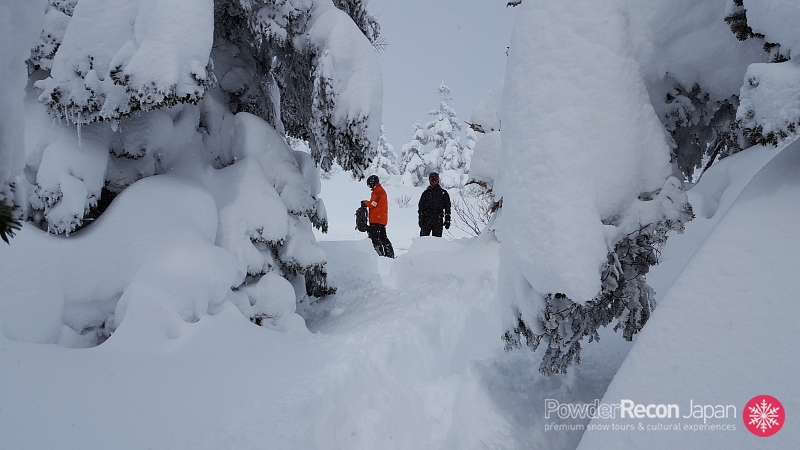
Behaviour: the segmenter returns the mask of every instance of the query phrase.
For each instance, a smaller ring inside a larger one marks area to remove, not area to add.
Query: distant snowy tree
[[[401,157],[401,167],[404,183],[416,186],[424,185],[430,172],[436,172],[440,174],[441,185],[446,188],[459,187],[463,185],[463,176],[468,169],[461,144],[457,133],[463,128],[453,109],[447,103],[450,99],[451,89],[442,82],[437,90],[441,101],[438,109],[430,111],[430,115],[436,118],[425,124],[424,129],[420,123],[415,124],[414,135],[411,141],[403,146]]]
[[[418,121],[414,124],[412,140],[402,146],[401,151],[400,170],[402,173],[402,182],[409,185],[416,186],[422,186],[427,179],[430,172],[438,170],[436,166],[428,164],[425,145],[429,143],[429,138],[425,131],[421,122]]]
[[[383,183],[388,179],[389,175],[397,175],[399,172],[397,157],[394,152],[393,147],[387,140],[383,125],[381,128],[376,153],[365,173],[366,175],[377,174]]]
[[[428,122],[425,127],[429,137],[429,141],[434,146],[425,157],[430,166],[435,166],[439,172],[442,186],[446,188],[458,187],[462,185],[462,176],[465,172],[465,162],[462,155],[463,150],[457,133],[463,128],[454,109],[446,103],[451,100],[451,90],[443,81],[438,88],[438,93],[441,101],[438,110],[433,110],[428,113],[436,118],[432,121]]]

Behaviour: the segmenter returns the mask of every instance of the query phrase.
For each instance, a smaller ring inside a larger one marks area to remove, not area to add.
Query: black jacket
[[[451,210],[451,202],[448,192],[437,184],[434,186],[428,186],[421,196],[418,205],[419,223],[426,223],[430,225],[436,224],[441,225],[444,217],[450,218]]]

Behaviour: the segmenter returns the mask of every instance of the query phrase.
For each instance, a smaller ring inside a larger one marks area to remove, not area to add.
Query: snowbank
[[[203,189],[191,182],[167,176],[147,178],[126,189],[91,227],[66,238],[49,235],[26,223],[13,245],[0,247],[0,288],[4,293],[0,303],[0,313],[6,338],[25,342],[54,343],[78,347],[96,345],[122,323],[125,312],[138,302],[152,303],[154,297],[162,300],[157,308],[161,313],[150,312],[153,323],[139,330],[137,338],[150,343],[151,333],[164,337],[166,333],[174,335],[179,319],[195,321],[208,311],[208,306],[222,301],[235,280],[235,261],[232,255],[213,245],[217,230],[217,210],[213,198]]]
[[[578,449],[633,448],[669,449],[680,448],[792,448],[800,437],[797,427],[785,426],[774,437],[762,438],[753,435],[743,427],[744,405],[758,394],[769,394],[782,402],[788,415],[800,408],[800,392],[793,380],[800,367],[796,358],[794,328],[800,317],[796,294],[800,288],[798,277],[800,244],[795,229],[800,217],[800,186],[795,175],[800,168],[800,141],[784,150],[760,171],[741,193],[668,291],[606,393],[602,403],[617,403],[624,399],[631,399],[638,404],[675,403],[680,407],[681,419],[614,419],[620,425],[633,424],[680,423],[684,425],[735,425],[732,431],[678,431],[586,432]],[[707,419],[686,418],[691,400],[696,405],[734,405],[737,414]],[[594,419],[593,424],[611,423],[611,420]]]

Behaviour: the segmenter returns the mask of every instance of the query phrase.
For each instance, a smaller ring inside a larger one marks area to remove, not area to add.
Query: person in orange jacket
[[[375,175],[371,175],[365,180],[372,191],[371,198],[361,202],[362,206],[366,206],[369,210],[369,225],[367,229],[368,234],[378,255],[393,258],[395,257],[393,247],[386,234],[386,226],[388,222],[388,199],[385,191],[379,182],[379,178]]]

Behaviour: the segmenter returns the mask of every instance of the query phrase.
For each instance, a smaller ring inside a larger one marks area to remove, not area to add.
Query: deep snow
[[[142,346],[141,337],[158,334],[144,327],[154,312],[139,308],[140,321],[128,311],[129,328],[122,327],[101,346],[80,350],[0,339],[0,448],[290,448],[405,449],[428,448],[576,448],[581,432],[545,432],[544,399],[587,403],[602,397],[631,346],[610,330],[603,330],[601,342],[585,346],[582,363],[567,376],[546,378],[535,371],[542,352],[503,352],[497,287],[498,245],[491,233],[476,239],[417,238],[415,203],[422,189],[386,182],[390,203],[388,234],[401,255],[395,260],[377,257],[365,235],[354,230],[353,213],[358,201],[368,195],[369,188],[341,173],[321,183],[331,225],[328,235],[317,234],[327,259],[330,281],[339,289],[336,295],[315,305],[301,304],[311,333],[283,332],[252,325],[229,303],[194,323],[181,323],[179,337],[152,339]],[[753,173],[777,152],[771,149],[751,149],[718,165],[690,192],[700,214],[683,235],[672,236],[664,253],[665,267],[649,277],[654,286],[669,286],[706,235],[716,236],[712,223],[749,223],[726,212]],[[629,384],[634,369],[625,369],[611,387],[627,397],[664,383],[663,393],[680,392],[675,382],[654,373],[642,382]],[[669,305],[678,299],[673,293],[653,315],[653,332],[671,316],[669,333],[692,324],[681,311]],[[740,397],[739,381],[733,377],[724,383],[705,378],[720,394]],[[729,351],[705,364],[743,367],[747,362]],[[711,435],[686,434],[682,444],[690,447],[706,438],[703,448],[721,448]],[[797,410],[788,395],[767,380],[761,387]],[[746,320],[717,313],[718,332],[732,322],[746,327]],[[27,226],[9,248],[18,249],[33,243]],[[694,271],[702,281],[707,268],[725,262],[713,258]],[[787,198],[760,195],[780,211]],[[406,194],[412,197],[410,208],[399,208],[393,200]],[[759,208],[764,203],[751,195],[739,202]],[[631,446],[652,445],[652,435],[644,435]],[[785,285],[786,275],[774,272],[776,290]],[[652,355],[645,338],[633,345],[646,347],[635,354]],[[788,219],[784,232],[776,233],[773,243],[792,230]],[[776,337],[790,338],[791,332],[778,328]],[[784,320],[797,319],[796,311],[786,310]],[[694,347],[698,359],[707,354],[703,347]],[[753,371],[747,385],[757,386]],[[622,435],[606,435],[606,439],[625,439]],[[783,257],[788,269],[795,258]],[[708,365],[701,374],[716,373]],[[753,284],[736,287],[744,293]],[[789,425],[781,434],[792,437]],[[710,322],[702,313],[696,320]],[[744,437],[741,430],[730,436]]]
[[[800,437],[800,431],[791,420],[800,412],[800,390],[795,380],[800,367],[796,349],[800,308],[797,301],[800,242],[796,236],[796,227],[800,219],[800,187],[796,175],[800,165],[800,142],[795,142],[784,150],[757,173],[728,208],[720,208],[707,222],[721,214],[721,219],[710,234],[702,225],[686,232],[708,236],[664,295],[662,301],[609,387],[602,401],[611,404],[627,398],[642,404],[676,403],[682,410],[680,419],[623,419],[611,420],[595,419],[592,423],[642,424],[677,423],[684,425],[702,425],[705,420],[687,417],[690,402],[703,405],[734,405],[738,411],[734,417],[708,419],[708,424],[734,424],[736,431],[642,431],[622,432],[588,431],[578,449],[638,448],[659,449],[692,448],[713,448],[784,449],[795,448]],[[776,435],[766,438],[751,435],[743,425],[744,406],[751,398],[762,394],[772,395],[784,405],[787,422]],[[764,165],[774,151],[737,154],[706,174],[701,182],[726,173],[733,179],[747,179],[746,172]]]

